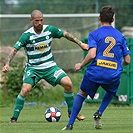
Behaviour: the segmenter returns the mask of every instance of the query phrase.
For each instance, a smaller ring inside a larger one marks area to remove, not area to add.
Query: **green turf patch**
[[[1,112],[0,123],[1,125],[0,129],[0,133],[52,133],[56,133],[67,132],[61,130],[67,123],[68,119],[67,114],[67,107],[65,106],[62,107],[54,105],[59,108],[62,114],[62,116],[59,122],[47,122],[44,117],[45,110],[50,106],[39,106],[35,105],[37,106],[25,106],[21,113],[17,123],[13,124],[9,123],[9,120],[12,114],[13,108],[14,107],[10,108],[9,107],[5,108],[0,108]],[[110,105],[104,113],[101,120],[103,125],[103,129],[99,130],[94,129],[93,120],[92,116],[95,111],[96,111],[99,104],[85,104],[87,105],[83,105],[83,107],[81,111],[82,114],[86,116],[86,118],[84,121],[80,121],[76,120],[74,126],[73,130],[70,132],[75,133],[124,133],[132,133],[133,131],[132,118],[132,107],[128,106],[118,106]]]

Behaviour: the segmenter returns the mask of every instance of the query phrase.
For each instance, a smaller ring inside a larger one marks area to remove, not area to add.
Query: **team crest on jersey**
[[[46,36],[47,41],[49,38],[49,36]]]
[[[47,45],[43,43],[38,45],[35,47],[35,51],[36,50],[39,52],[43,52],[47,47]]]

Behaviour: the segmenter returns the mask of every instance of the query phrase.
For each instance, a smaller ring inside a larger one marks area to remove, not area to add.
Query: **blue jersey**
[[[96,48],[96,56],[92,62],[87,66],[87,68],[86,72],[89,77],[89,79],[95,82],[103,84],[110,84],[115,82],[119,80],[122,70],[122,62],[123,56],[130,54],[125,37],[116,29],[111,26],[103,26],[90,33],[88,39],[89,48]]]

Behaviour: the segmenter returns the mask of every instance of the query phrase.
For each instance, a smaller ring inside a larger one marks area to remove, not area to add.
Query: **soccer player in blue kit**
[[[120,83],[120,77],[122,70],[122,65],[126,65],[130,64],[130,51],[129,51],[125,37],[116,29],[111,26],[111,24],[114,20],[113,15],[114,17],[115,9],[111,6],[103,6],[100,11],[100,14],[98,18],[100,22],[100,27],[89,34],[88,39],[89,50],[88,53],[82,63],[77,63],[75,66],[75,71],[77,71],[81,69],[86,65],[88,64],[86,72],[82,80],[82,82],[80,86],[80,90],[77,94],[75,98],[70,118],[67,124],[62,130],[72,130],[77,115],[82,107],[82,104],[88,95],[93,99],[96,92],[100,85],[105,91],[104,95],[101,103],[98,109],[94,114],[93,116],[94,120],[94,126],[97,130],[102,128],[102,124],[100,120],[101,117],[103,113],[115,95],[118,89],[118,87]]]

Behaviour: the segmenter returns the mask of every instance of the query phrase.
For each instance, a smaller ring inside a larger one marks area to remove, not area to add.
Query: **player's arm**
[[[79,63],[75,64],[75,71],[77,71],[83,68],[84,66],[88,64],[95,58],[96,54],[96,48],[93,48],[89,49],[88,53],[85,58],[82,62],[83,63]]]
[[[131,53],[128,47],[128,46],[125,36],[123,36],[123,40],[122,43],[123,41],[122,46],[123,56],[123,60],[122,64],[123,66],[131,64],[130,63],[130,55]]]
[[[74,36],[68,32],[65,31],[64,33],[64,37],[69,40],[77,44],[84,50],[88,50],[88,44],[86,44],[82,42]]]
[[[131,64],[130,63],[130,55],[126,55],[125,57],[124,55],[123,64],[124,66],[127,65]]]
[[[10,53],[8,57],[8,59],[5,65],[6,66],[4,66],[2,71],[5,73],[9,70],[10,63],[16,54],[18,50],[14,48],[13,48]]]

